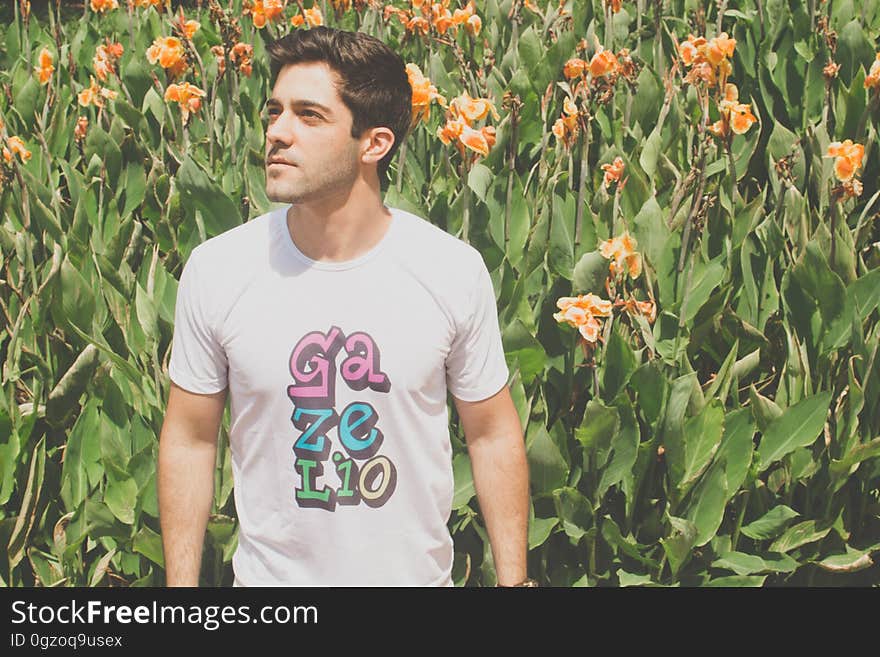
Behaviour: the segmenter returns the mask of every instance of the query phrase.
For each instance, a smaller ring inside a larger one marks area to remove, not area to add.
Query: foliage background
[[[439,107],[411,134],[392,167],[386,203],[410,209],[456,235],[466,233],[493,273],[513,395],[524,426],[532,478],[529,573],[549,585],[879,585],[880,571],[871,555],[880,550],[880,230],[878,226],[878,90],[863,86],[879,46],[880,2],[628,0],[610,22],[601,2],[538,2],[531,12],[518,0],[477,2],[483,26],[477,39],[462,30],[444,42],[415,36],[371,6],[337,12],[321,1],[326,24],[376,34],[422,70],[449,100],[463,91],[493,100],[501,115],[492,152],[470,165],[436,137],[443,118]],[[200,111],[184,130],[179,111],[162,100],[166,74],[143,56],[155,37],[171,34],[167,13],[123,7],[100,16],[81,5],[34,1],[27,24],[14,3],[6,3],[0,37],[0,108],[7,135],[20,135],[33,157],[12,167],[2,189],[0,477],[0,577],[6,586],[160,585],[164,582],[155,485],[156,443],[163,417],[177,278],[195,245],[271,208],[263,192],[262,106],[269,80],[263,40],[295,28],[284,22],[257,30],[233,0],[246,42],[254,45],[253,76],[219,76],[209,49],[222,39],[205,6],[184,2],[186,16],[202,23],[193,40],[203,75],[186,79],[209,91]],[[559,296],[607,291],[586,265],[600,243],[626,228],[636,237],[645,272],[631,287],[657,301],[656,322],[616,310],[592,359],[584,359],[574,330],[553,320]],[[691,33],[711,37],[723,29],[736,39],[732,78],[760,122],[733,139],[730,157],[702,128],[719,116],[713,104],[705,117],[693,86],[683,84],[675,46]],[[588,47],[628,48],[639,70],[633,85],[619,81],[605,105],[592,98],[587,129],[569,150],[550,132],[567,92],[563,68],[583,39]],[[456,493],[449,525],[456,542],[456,585],[493,585],[495,574],[458,421],[451,405]],[[236,537],[226,413],[223,424],[202,576],[204,585],[229,585]],[[120,93],[102,112],[77,106],[76,94],[88,85],[95,49],[107,36],[125,44],[118,77],[106,85]],[[862,196],[835,204],[829,143],[849,138],[865,145]],[[601,167],[618,156],[625,160],[627,182],[618,192],[605,189]],[[43,45],[53,51],[56,69],[48,85],[40,85],[32,70]],[[89,117],[89,135],[81,145],[72,136],[79,115]],[[841,67],[827,85],[822,69],[830,59]],[[836,37],[836,50],[820,26],[824,18]]]

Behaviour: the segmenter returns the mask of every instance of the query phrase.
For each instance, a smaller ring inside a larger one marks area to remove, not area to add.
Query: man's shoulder
[[[224,268],[241,264],[252,254],[255,249],[260,249],[265,246],[270,238],[271,220],[277,208],[258,216],[206,240],[193,249],[191,257],[197,255],[202,266],[210,266],[214,265]]]
[[[477,249],[424,218],[409,211],[394,208],[400,220],[400,239],[398,243],[398,253],[403,255],[408,262],[430,267],[440,267],[446,272],[464,265],[469,269],[482,262],[482,256]]]

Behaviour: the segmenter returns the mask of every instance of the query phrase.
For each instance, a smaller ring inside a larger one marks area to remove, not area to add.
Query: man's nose
[[[283,112],[275,116],[273,120],[268,123],[266,130],[266,140],[271,143],[280,142],[286,144],[290,143],[292,136],[292,132],[291,125],[287,117],[287,113]]]

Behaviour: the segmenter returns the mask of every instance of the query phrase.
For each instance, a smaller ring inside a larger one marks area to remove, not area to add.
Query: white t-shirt
[[[479,251],[415,215],[392,207],[392,224],[380,242],[364,255],[348,262],[316,262],[297,250],[286,226],[287,204],[198,245],[186,263],[178,290],[169,378],[184,390],[210,394],[230,387],[230,437],[236,509],[240,524],[239,543],[233,558],[236,585],[403,585],[451,585],[453,543],[446,525],[451,512],[453,489],[446,389],[463,401],[477,401],[493,396],[509,382],[491,279]]]

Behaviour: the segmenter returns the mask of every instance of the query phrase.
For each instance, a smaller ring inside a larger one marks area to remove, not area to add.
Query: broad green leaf
[[[753,384],[749,385],[749,397],[751,410],[759,431],[765,431],[769,425],[783,414],[783,410],[772,400],[758,393]]]
[[[475,163],[471,168],[468,174],[468,186],[476,195],[481,201],[485,203],[487,199],[487,192],[496,177],[492,170],[480,163]]]
[[[766,579],[766,575],[757,576],[753,575],[749,576],[739,575],[723,577],[711,580],[704,585],[708,587],[761,587]]]
[[[205,227],[209,237],[217,235],[240,224],[241,218],[239,209],[216,182],[190,157],[186,156],[175,178],[184,201],[193,204],[201,210],[205,221]]]
[[[611,443],[612,455],[607,466],[603,471],[597,488],[596,499],[601,500],[608,488],[618,484],[627,473],[631,472],[637,457],[640,435],[638,422],[633,408],[627,396],[623,394],[617,398],[616,402],[620,417],[620,430],[615,433]]]
[[[95,297],[91,286],[83,277],[78,268],[71,263],[66,255],[61,266],[60,275],[61,297],[61,308],[64,318],[84,330],[89,330],[95,313]]]
[[[764,561],[758,556],[735,551],[723,554],[711,564],[713,567],[731,570],[739,575],[748,575],[761,572],[766,568]]]
[[[164,556],[162,546],[161,536],[146,526],[142,526],[134,537],[132,547],[133,551],[143,555],[164,569]]]
[[[823,529],[817,529],[815,520],[806,520],[791,527],[771,545],[770,551],[775,552],[781,552],[785,553],[802,546],[822,539],[830,532],[831,528],[830,526]]]
[[[691,322],[699,310],[709,298],[714,290],[722,281],[724,277],[725,269],[722,263],[723,254],[708,263],[699,263],[695,264],[686,304],[682,311],[687,322]]]
[[[623,336],[619,323],[615,322],[605,349],[605,361],[601,367],[604,399],[613,400],[627,383],[631,374],[639,364],[627,338]]]
[[[660,541],[666,554],[674,578],[680,569],[688,559],[695,544],[697,534],[697,530],[693,523],[685,519],[669,516],[669,520],[672,526],[670,535]]]
[[[114,515],[118,519],[125,524],[130,525],[134,523],[134,510],[137,500],[138,488],[136,483],[133,479],[129,478],[121,481],[112,480],[108,482],[104,495],[104,502]]]
[[[475,490],[469,456],[463,452],[455,456],[453,460],[453,472],[455,485],[452,506],[452,510],[457,510],[466,506],[470,500],[475,494]]]
[[[528,549],[532,550],[544,543],[550,535],[552,531],[558,524],[558,518],[535,518],[529,523],[528,542]]]
[[[591,399],[587,404],[582,423],[575,431],[575,437],[587,451],[596,452],[600,455],[596,463],[596,467],[603,467],[606,462],[612,438],[618,430],[619,422],[618,408],[606,406],[599,400]]]
[[[685,471],[686,455],[683,433],[684,418],[694,387],[699,384],[695,373],[689,373],[677,378],[673,381],[666,409],[663,425],[662,437],[665,450],[665,461],[672,481],[677,487],[682,480]]]
[[[535,494],[550,494],[556,489],[565,485],[569,472],[569,466],[556,444],[552,439],[544,426],[538,426],[536,430],[530,431],[526,441],[526,445],[530,474],[530,481],[532,489]]]
[[[758,447],[759,472],[763,472],[772,464],[798,447],[805,447],[812,444],[820,434],[824,425],[832,394],[831,391],[825,391],[806,398],[788,409],[768,426]]]
[[[543,346],[520,320],[516,319],[503,330],[502,335],[505,353],[509,358],[514,359],[518,362],[520,371],[524,385],[529,385],[544,369],[547,357]]]
[[[554,491],[553,495],[556,508],[563,530],[575,542],[580,540],[593,525],[592,505],[589,500],[576,489],[567,487]]]
[[[853,467],[866,460],[873,458],[880,457],[880,436],[870,441],[857,445],[841,460],[832,460],[829,466],[829,472],[834,480],[846,476]]]
[[[695,488],[687,515],[687,519],[693,523],[697,531],[695,544],[698,548],[709,542],[716,533],[722,522],[726,505],[729,498],[729,489],[725,470],[722,463],[716,462]]]
[[[832,555],[825,558],[817,563],[818,566],[827,571],[837,573],[854,573],[871,567],[874,563],[868,551],[849,551],[848,553]]]
[[[724,426],[724,415],[722,403],[715,399],[708,403],[698,415],[687,420],[684,425],[683,431],[685,446],[685,456],[683,473],[681,479],[678,483],[678,488],[685,488],[694,482],[706,470],[721,442]]]
[[[618,578],[619,586],[624,587],[635,586],[654,585],[650,575],[643,575],[633,574],[621,569],[616,572]]]
[[[568,280],[572,279],[574,265],[573,240],[574,234],[575,196],[568,193],[563,199],[554,194],[550,232],[550,241],[547,259],[551,271]]]
[[[35,446],[31,456],[27,482],[21,499],[21,503],[8,544],[8,560],[11,571],[23,559],[28,539],[35,520],[37,509],[42,491],[45,469],[46,453],[44,436]]]
[[[573,276],[573,286],[576,294],[592,293],[604,297],[604,283],[609,274],[609,260],[604,257],[596,250],[583,255],[575,266]]]
[[[741,533],[746,536],[755,540],[765,540],[774,538],[780,534],[791,519],[799,515],[796,511],[784,505],[778,505],[769,511],[760,518],[741,528]]]

